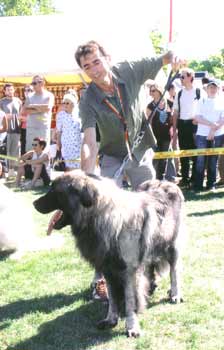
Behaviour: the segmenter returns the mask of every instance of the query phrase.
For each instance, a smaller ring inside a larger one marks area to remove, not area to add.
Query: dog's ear
[[[81,203],[82,203],[84,207],[89,207],[93,205],[96,199],[97,194],[95,189],[90,186],[87,185],[83,187],[80,193],[80,197]]]
[[[87,184],[82,187],[83,188],[78,189],[76,188],[71,184],[68,189],[77,195],[78,195],[81,203],[84,207],[91,207],[94,203],[96,199],[97,195],[97,193],[96,189],[91,186],[90,186]]]

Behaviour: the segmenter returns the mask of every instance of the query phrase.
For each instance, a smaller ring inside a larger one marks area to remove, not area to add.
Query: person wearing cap
[[[211,148],[221,147],[224,142],[224,102],[218,94],[219,87],[217,82],[214,80],[210,80],[207,84],[206,90],[207,92],[207,97],[200,100],[196,111],[195,120],[198,126],[196,136],[196,145],[198,149]],[[195,191],[203,191],[203,185],[205,172],[206,158],[208,158],[207,165],[207,179],[206,190],[215,190],[216,184],[217,169],[217,165],[218,155],[211,155],[207,156],[203,155],[199,155],[197,158],[196,167],[196,172]]]
[[[57,114],[56,121],[56,129],[57,147],[61,152],[62,157],[65,163],[65,170],[69,171],[76,168],[80,168],[81,139],[81,121],[78,116],[78,95],[74,93],[66,93],[63,98],[62,105],[62,110]]]
[[[50,135],[51,123],[52,109],[54,105],[54,95],[45,88],[45,80],[43,76],[37,75],[33,77],[31,85],[32,85],[34,92],[32,95],[27,96],[23,109],[26,114],[28,114],[27,121],[26,147],[26,150],[30,150],[32,147],[32,142],[35,137],[39,137],[43,138],[46,142],[48,147],[50,144]]]
[[[158,106],[157,105],[163,93],[164,88],[156,84],[154,84],[150,89],[153,100],[149,103],[146,109],[146,114],[155,136],[157,141],[157,145],[156,152],[166,152],[172,150],[171,139],[171,134],[172,120],[171,111],[168,105],[168,103],[165,97],[161,100]],[[155,167],[156,171],[156,177],[159,181],[165,179],[171,181],[175,181],[176,172],[174,162],[172,159],[156,159],[153,163]]]

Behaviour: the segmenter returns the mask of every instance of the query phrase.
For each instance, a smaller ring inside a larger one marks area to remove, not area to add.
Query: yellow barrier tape
[[[13,160],[18,162],[22,159],[11,156],[0,154],[0,159],[1,159]],[[66,162],[81,162],[81,161],[80,157],[79,159],[76,159],[68,160],[66,158]],[[57,160],[56,159],[55,164],[60,163],[65,161],[65,160]]]
[[[222,148],[215,148],[195,149],[183,150],[179,150],[164,152],[155,152],[154,157],[154,159],[159,159],[176,158],[189,157],[211,155],[223,155],[224,153],[224,147],[220,147]],[[20,159],[18,158],[6,155],[0,154],[0,159],[5,159],[19,161]],[[79,159],[75,159],[67,160],[66,158],[66,162],[81,162],[80,158]],[[64,162],[63,161],[63,160],[57,160],[56,163]]]
[[[224,154],[224,148],[222,147],[220,148],[211,148],[199,149],[179,150],[164,152],[155,152],[154,157],[154,159],[159,159],[176,158],[189,157],[211,155],[219,155]]]

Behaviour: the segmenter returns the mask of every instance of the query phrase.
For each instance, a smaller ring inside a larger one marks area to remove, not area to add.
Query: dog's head
[[[86,208],[84,209],[90,208],[94,204],[97,199],[97,195],[98,193],[97,188],[94,184],[95,181],[99,181],[101,179],[91,175],[88,175],[81,171],[76,170],[74,171],[59,177],[53,181],[50,189],[47,193],[38,199],[33,202],[35,209],[44,214],[60,209],[63,213],[59,220],[56,223],[54,227],[56,229],[60,229],[65,226],[73,224],[74,214],[77,216],[81,209]]]

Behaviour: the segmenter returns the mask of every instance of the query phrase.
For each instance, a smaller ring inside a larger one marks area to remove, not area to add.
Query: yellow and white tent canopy
[[[22,84],[31,82],[31,77],[37,74],[41,74],[45,76],[48,83],[52,84],[57,83],[64,83],[79,84],[83,82],[80,76],[80,70],[75,61],[74,57],[74,53],[78,45],[89,40],[96,40],[104,45],[114,62],[139,58],[145,56],[151,56],[154,54],[151,42],[149,38],[150,30],[146,22],[140,26],[135,25],[135,19],[130,17],[125,19],[125,25],[123,16],[112,18],[108,15],[92,21],[91,16],[82,15],[77,13],[70,16],[60,15],[33,16],[15,17],[0,17],[1,48],[0,61],[0,83],[8,81]]]

